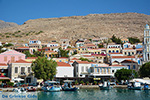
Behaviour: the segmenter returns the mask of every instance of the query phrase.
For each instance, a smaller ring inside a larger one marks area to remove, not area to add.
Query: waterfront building
[[[139,70],[139,66],[138,63],[132,60],[125,60],[120,63],[123,65],[128,66],[128,69],[131,69],[137,71]]]
[[[143,58],[144,62],[146,62],[150,61],[150,29],[148,24],[146,24],[144,31],[144,41],[143,46],[144,44],[143,53]]]
[[[6,51],[0,54],[0,63],[10,64],[11,63],[21,59],[25,60],[25,57],[26,55],[20,52],[18,52],[14,50],[9,50],[7,51]]]
[[[33,75],[33,73],[31,67],[32,62],[28,62],[24,60],[20,59],[21,60],[18,60],[10,64],[8,71],[9,72],[8,75],[10,78],[12,82],[14,79],[20,78],[24,80],[24,83],[37,83],[35,82],[36,80]]]
[[[90,72],[91,63],[87,61],[74,61],[72,65],[73,65],[74,69],[74,77],[88,77]]]
[[[61,62],[57,62],[57,68],[56,66],[57,72],[55,77],[57,78],[61,78],[66,77],[64,78],[70,77],[74,77],[73,73],[74,67],[72,67],[69,63]]]

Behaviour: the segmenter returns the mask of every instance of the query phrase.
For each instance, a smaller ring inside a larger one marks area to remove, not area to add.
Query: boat
[[[74,87],[72,86],[72,82],[75,82],[72,80],[64,80],[64,85],[62,86],[62,90],[65,91],[75,91],[79,89],[80,88]]]
[[[150,88],[148,84],[146,83],[145,82],[143,89],[146,90],[150,90]]]
[[[104,83],[99,85],[99,88],[102,90],[109,90],[113,87],[110,86],[110,82],[106,82],[106,80]]]
[[[140,82],[130,82],[128,85],[128,89],[135,90],[142,90],[143,89],[143,85],[142,87]]]
[[[36,88],[32,87],[27,87],[27,92],[35,92],[36,90]]]
[[[24,93],[28,92],[27,91],[26,88],[22,88],[24,87],[20,88],[17,88],[13,89],[13,92]]]
[[[58,84],[60,82],[52,81],[46,81],[44,87],[43,85],[42,90],[44,90],[46,92],[58,92],[62,89],[61,88]],[[55,85],[56,84],[58,85]]]
[[[2,93],[2,89],[0,89],[0,93]]]

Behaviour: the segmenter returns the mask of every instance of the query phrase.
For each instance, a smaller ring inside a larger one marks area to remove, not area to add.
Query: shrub
[[[77,79],[75,82],[75,85],[79,84],[78,83]]]
[[[6,38],[9,38],[11,36],[6,36]]]
[[[84,82],[82,81],[80,81],[80,84],[84,84]]]
[[[97,83],[97,81],[94,81],[95,86]]]
[[[12,82],[7,82],[7,85],[12,86],[15,84]]]
[[[88,86],[89,82],[89,81],[87,81],[86,83]]]

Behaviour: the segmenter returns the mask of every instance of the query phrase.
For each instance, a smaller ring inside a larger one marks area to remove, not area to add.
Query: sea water
[[[106,90],[92,89],[81,89],[77,91],[68,91],[52,92],[39,92],[38,95],[38,100],[150,100],[150,90],[136,90],[120,89],[114,88],[110,90]]]

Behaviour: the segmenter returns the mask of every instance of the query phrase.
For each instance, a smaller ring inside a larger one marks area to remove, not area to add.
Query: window
[[[111,53],[111,50],[109,50],[109,53]]]
[[[130,56],[130,52],[128,52],[129,57]]]
[[[112,52],[114,53],[116,51],[113,50]]]
[[[86,70],[88,73],[88,67],[87,65]]]
[[[97,53],[100,54],[100,52]]]
[[[126,52],[123,53],[126,55]]]
[[[15,73],[18,73],[18,67],[15,67]]]
[[[137,68],[135,67],[137,66],[133,65],[133,69]]]
[[[30,73],[30,67],[28,67],[28,73]]]
[[[81,48],[77,49],[80,50],[80,49]]]
[[[116,54],[117,53],[120,51],[116,50]]]
[[[99,72],[99,68],[97,68],[97,74]]]
[[[84,67],[83,65],[81,70],[82,70],[83,73],[84,71]]]
[[[114,73],[114,70],[112,70],[112,73]]]
[[[7,56],[4,56],[4,61],[7,61]]]
[[[25,67],[21,67],[21,73],[25,73]]]
[[[130,65],[126,65],[128,66],[128,69],[130,69]]]
[[[134,52],[132,52],[132,55],[134,55]]]
[[[100,73],[102,73],[102,69],[100,67]]]

